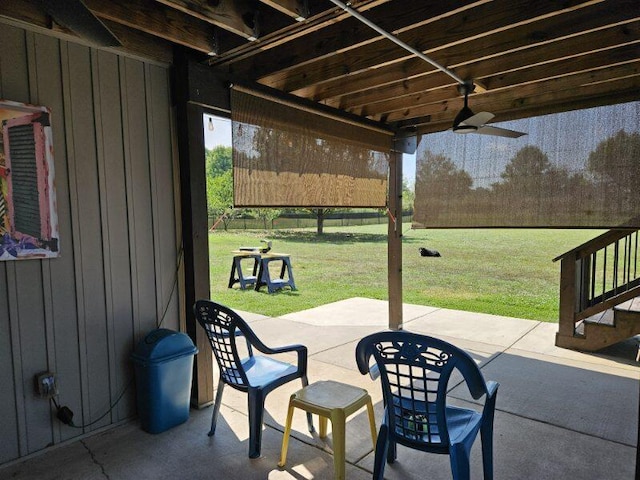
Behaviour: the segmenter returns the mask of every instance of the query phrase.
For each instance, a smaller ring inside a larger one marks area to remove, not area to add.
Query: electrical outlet
[[[39,397],[48,399],[53,397],[58,394],[57,379],[54,373],[50,372],[43,372],[36,375],[34,379],[36,393]]]

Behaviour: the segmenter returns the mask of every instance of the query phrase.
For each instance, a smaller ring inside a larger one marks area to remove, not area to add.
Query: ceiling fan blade
[[[98,46],[111,47],[123,46],[116,36],[87,8],[81,0],[40,0],[39,3],[46,12],[53,18],[55,22],[67,28],[83,38]]]
[[[461,122],[460,121],[460,125],[467,125],[471,126],[480,127],[489,121],[494,118],[494,114],[487,112],[479,112]]]
[[[487,125],[482,125],[484,126],[479,127],[476,133],[481,134],[497,136],[512,138],[517,138],[521,136],[526,135],[526,133]]]

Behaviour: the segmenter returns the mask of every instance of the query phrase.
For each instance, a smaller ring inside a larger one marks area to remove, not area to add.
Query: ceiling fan
[[[452,129],[454,133],[464,134],[471,133],[499,136],[513,138],[517,138],[527,134],[525,133],[488,125],[485,124],[492,119],[495,115],[489,112],[480,112],[476,114],[468,107],[468,95],[476,88],[472,82],[466,82],[459,85],[459,92],[464,95],[464,106],[456,116],[454,120]]]
[[[81,0],[38,0],[39,4],[47,14],[51,16],[54,21],[60,25],[72,31],[84,39],[98,46],[109,47],[118,47],[122,45],[118,38],[91,12]]]
[[[466,81],[460,77],[454,72],[429,57],[422,52],[409,45],[401,40],[393,34],[386,31],[362,15],[348,4],[338,0],[329,0],[334,4],[345,11],[389,40],[421,59],[430,64],[456,81],[458,85],[459,92],[464,95],[464,107],[455,117],[452,130],[456,133],[475,133],[506,137],[517,138],[527,134],[525,133],[487,125],[485,124],[493,118],[494,114],[487,112],[481,112],[475,115],[468,106],[468,94],[474,91],[475,86],[472,81]]]

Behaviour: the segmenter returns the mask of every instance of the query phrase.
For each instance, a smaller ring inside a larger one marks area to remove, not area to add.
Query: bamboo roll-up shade
[[[231,90],[234,190],[234,206],[239,207],[383,207],[386,203],[388,165],[392,141],[392,132],[327,115],[324,111],[314,111],[235,87]]]
[[[449,131],[423,136],[416,153],[416,168],[414,228],[494,227],[591,228],[640,227],[640,102],[622,104],[536,117],[495,125],[529,133],[517,139],[475,134],[459,135]]]

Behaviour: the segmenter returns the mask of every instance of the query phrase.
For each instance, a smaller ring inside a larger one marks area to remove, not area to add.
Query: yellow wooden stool
[[[377,434],[373,409],[371,398],[365,389],[333,381],[320,381],[312,384],[294,393],[290,398],[285,429],[283,439],[279,467],[285,466],[294,408],[297,407],[307,412],[319,415],[320,430],[319,434],[321,438],[327,437],[327,421],[331,418],[332,426],[335,478],[341,480],[345,479],[345,433],[346,419],[351,415],[366,405],[368,413],[374,451],[376,443]]]

